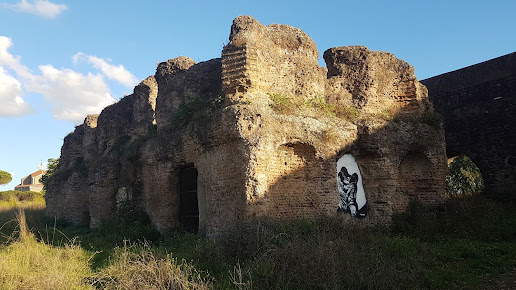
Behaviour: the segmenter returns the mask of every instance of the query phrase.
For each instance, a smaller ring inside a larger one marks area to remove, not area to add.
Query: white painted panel
[[[363,186],[362,175],[354,157],[350,154],[344,154],[337,162],[336,174],[337,182],[337,190],[339,194],[340,201],[338,205],[338,210],[348,212],[353,216],[360,217],[365,217],[367,213],[367,201]]]

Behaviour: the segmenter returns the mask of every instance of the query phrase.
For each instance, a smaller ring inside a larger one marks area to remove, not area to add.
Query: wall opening
[[[449,197],[456,197],[481,193],[484,189],[484,181],[480,170],[476,164],[466,155],[461,154],[448,159],[448,174],[446,178],[447,188],[447,193]]]
[[[434,194],[434,172],[430,161],[422,152],[412,152],[405,156],[401,162],[399,167],[401,182],[402,192],[407,195],[411,199],[417,199],[419,200],[427,198],[431,198]]]
[[[198,232],[199,226],[199,209],[198,202],[197,181],[198,173],[196,168],[192,166],[179,169],[179,195],[180,199],[179,212],[179,219],[182,229],[186,231],[195,233]]]

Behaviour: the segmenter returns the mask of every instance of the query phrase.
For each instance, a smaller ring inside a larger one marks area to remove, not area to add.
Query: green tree
[[[472,194],[481,192],[484,188],[482,176],[480,170],[472,160],[466,156],[462,155],[453,159],[448,165],[449,170],[449,174],[446,179],[447,182],[448,192],[451,196],[456,195]]]
[[[59,164],[59,158],[52,158],[48,159],[48,164],[46,173],[42,176],[40,180],[44,187],[44,190],[47,191],[47,187],[49,183],[49,181],[54,174],[58,168]]]
[[[0,170],[0,185],[6,184],[10,182],[11,182],[12,178],[11,174],[5,171]]]

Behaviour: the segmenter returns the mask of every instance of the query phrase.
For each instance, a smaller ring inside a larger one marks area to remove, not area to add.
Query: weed
[[[174,114],[173,121],[174,126],[180,127],[184,126],[191,121],[196,120],[202,120],[207,118],[210,113],[215,110],[219,109],[224,105],[225,97],[221,95],[214,98],[192,97],[186,102],[182,103]]]
[[[107,267],[101,270],[97,275],[96,286],[105,289],[189,289],[210,289],[211,283],[210,277],[198,271],[184,260],[180,262],[168,255],[162,258],[156,256],[149,245],[145,244],[141,245],[125,245],[115,250],[114,258]]]
[[[359,110],[352,106],[344,106],[328,103],[324,97],[313,97],[306,99],[294,96],[288,96],[280,94],[269,94],[271,101],[271,108],[276,111],[283,114],[304,115],[310,115],[310,113],[314,113],[319,116],[331,117],[343,119],[353,122],[357,121],[359,116]]]
[[[0,289],[94,289],[84,281],[85,279],[93,274],[88,266],[90,257],[86,252],[76,245],[68,245],[62,248],[56,248],[35,239],[34,235],[29,232],[25,217],[23,210],[20,210],[18,215],[19,235],[19,239],[0,249]]]

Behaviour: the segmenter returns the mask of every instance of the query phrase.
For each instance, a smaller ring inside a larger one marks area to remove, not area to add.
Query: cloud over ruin
[[[21,83],[15,78],[10,75],[4,68],[0,66],[0,116],[9,117],[19,116],[24,115],[30,112],[30,107],[24,100],[21,96],[22,92]]]
[[[0,117],[26,114],[30,111],[30,107],[23,99],[23,92],[30,92],[42,95],[45,101],[50,104],[53,115],[56,119],[68,120],[77,123],[81,123],[87,114],[98,114],[105,107],[116,102],[105,79],[110,79],[128,87],[133,86],[137,81],[136,77],[122,65],[115,65],[106,60],[99,57],[78,53],[72,58],[74,62],[84,59],[99,71],[83,73],[67,68],[58,68],[50,64],[38,66],[38,72],[34,73],[21,62],[21,57],[12,54],[9,50],[12,45],[11,39],[0,35],[0,83],[3,87],[0,91],[0,101],[7,105],[0,110]]]

